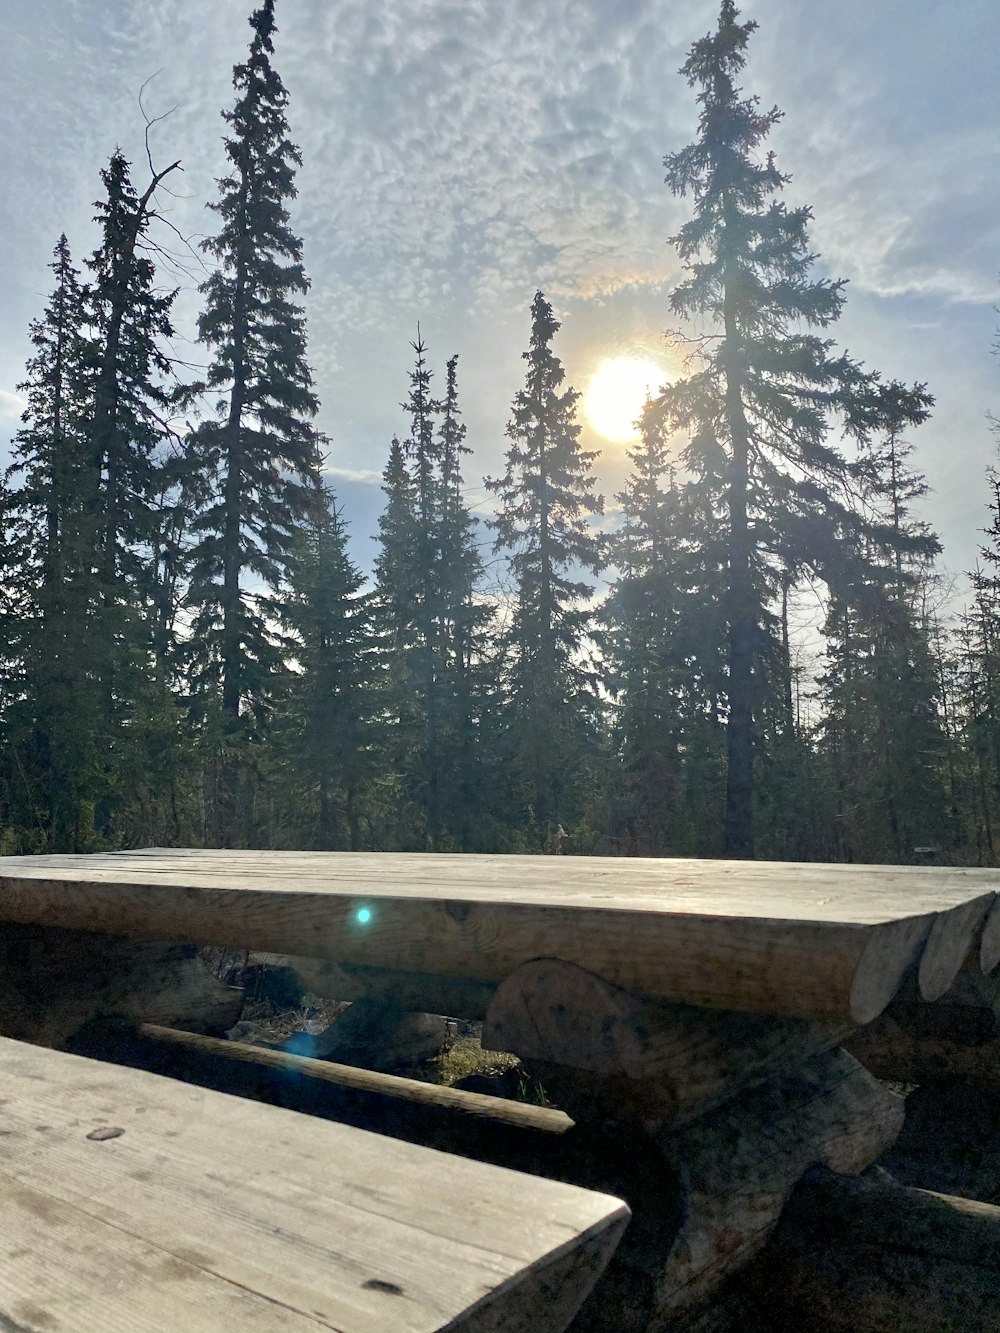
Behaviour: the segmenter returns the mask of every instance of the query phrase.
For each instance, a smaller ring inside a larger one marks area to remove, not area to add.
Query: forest
[[[672,243],[684,269],[663,313],[687,371],[646,398],[623,492],[605,502],[580,439],[579,392],[568,382],[559,353],[560,321],[543,291],[525,291],[523,383],[509,407],[505,470],[487,480],[489,515],[471,509],[466,484],[476,467],[462,412],[460,348],[437,359],[417,331],[398,436],[387,441],[373,576],[348,553],[349,515],[328,485],[304,305],[309,283],[295,217],[300,153],[289,130],[287,93],[275,65],[275,0],[250,15],[250,46],[223,118],[228,171],[212,201],[197,329],[198,373],[169,354],[176,288],[163,258],[163,197],[175,168],[113,155],[100,172],[99,247],[80,262],[59,234],[20,392],[27,405],[0,492],[0,853],[81,852],[152,845],[761,858],[783,860],[995,865],[1000,834],[1000,471],[983,478],[983,549],[965,609],[953,613],[940,591],[939,540],[918,512],[926,488],[912,440],[935,406],[931,386],[892,380],[840,349],[830,334],[846,301],[845,283],[824,276],[809,241],[810,208],[792,198],[767,138],[779,118],[742,86],[755,23],[722,0],[716,29],[693,44],[680,76],[690,86],[692,140],[663,157],[666,186],[688,210]],[[789,609],[802,585],[822,588],[819,669],[806,670],[793,649]]]

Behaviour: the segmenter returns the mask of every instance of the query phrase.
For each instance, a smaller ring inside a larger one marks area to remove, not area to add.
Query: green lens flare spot
[[[359,909],[356,914],[356,921],[361,924],[366,924],[370,922],[372,917],[371,909],[365,907]]]

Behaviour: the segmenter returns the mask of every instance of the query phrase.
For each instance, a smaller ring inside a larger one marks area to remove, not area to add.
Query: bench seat
[[[608,1196],[480,1163],[122,1067],[0,1038],[0,1326],[24,1333],[338,1333],[558,1333],[567,1326],[612,1254],[629,1217],[626,1205]]]

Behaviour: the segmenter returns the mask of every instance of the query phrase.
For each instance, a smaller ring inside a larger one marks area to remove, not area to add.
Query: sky
[[[458,352],[460,392],[474,454],[465,467],[469,500],[484,515],[490,507],[482,476],[501,473],[510,400],[522,382],[531,297],[541,287],[564,325],[555,342],[571,383],[584,392],[606,359],[641,356],[667,377],[676,365],[664,346],[669,293],[681,270],[668,239],[687,217],[687,206],[664,187],[662,158],[696,137],[695,94],[677,72],[691,43],[716,23],[713,0],[277,0],[276,66],[288,90],[290,129],[304,156],[291,218],[306,247],[310,357],[322,406],[318,423],[331,440],[327,468],[351,527],[354,556],[370,567],[389,439],[406,428],[402,413],[418,320],[441,386],[446,359]],[[984,471],[997,452],[986,414],[1000,411],[1000,359],[994,353],[1000,296],[1000,11],[986,0],[751,0],[742,15],[756,20],[743,87],[786,113],[771,138],[791,206],[812,205],[816,274],[848,279],[846,313],[832,332],[839,344],[887,377],[925,381],[938,400],[932,420],[911,436],[932,491],[923,509],[944,542],[944,566],[957,574],[973,565],[987,516]],[[197,241],[213,229],[214,179],[225,172],[220,111],[232,102],[232,65],[244,57],[250,34],[246,0],[4,0],[4,76],[0,81],[0,216],[6,261],[0,272],[0,451],[17,428],[28,328],[49,291],[51,249],[64,229],[78,263],[96,246],[92,203],[101,194],[98,173],[117,145],[130,157],[137,186],[148,180],[139,92],[150,116],[171,113],[150,132],[154,164],[183,163],[159,239],[176,253],[178,268],[163,280],[178,287],[176,356],[196,363],[197,283],[205,277]],[[602,453],[595,468],[610,511],[628,469],[623,445],[600,437],[588,423],[582,441]]]

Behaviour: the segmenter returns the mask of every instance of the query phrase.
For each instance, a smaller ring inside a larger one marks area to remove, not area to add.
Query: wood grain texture
[[[973,898],[962,906],[940,913],[935,920],[920,959],[917,975],[917,983],[921,997],[927,1001],[936,1001],[949,990],[971,954],[980,954],[985,925],[998,900],[991,892]]]
[[[796,1188],[754,1281],[778,1304],[794,1313],[801,1327],[855,1333],[994,1333],[1000,1326],[1000,1207],[869,1179],[827,1176]]]
[[[225,1333],[236,1327],[260,1333],[387,1333],[507,1333],[564,1329],[617,1243],[629,1212],[608,1196],[474,1162],[128,1069],[0,1039],[0,1320],[32,1333]],[[101,1129],[122,1132],[94,1138]]]
[[[343,964],[498,982],[531,957],[559,956],[628,989],[696,1005],[865,1023],[882,1011],[934,938],[931,957],[952,958],[974,902],[994,896],[998,872],[927,867],[870,867],[684,860],[326,853],[273,853],[150,849],[145,852],[90,856],[0,858],[0,918],[335,959]],[[940,986],[943,964],[930,968]]]
[[[369,1094],[394,1097],[423,1106],[431,1106],[540,1132],[562,1134],[572,1127],[573,1121],[562,1111],[510,1101],[502,1098],[421,1082],[416,1080],[238,1042],[207,1037],[153,1024],[142,1024],[138,1030],[146,1037],[223,1059],[287,1071],[302,1077]]]
[[[663,1132],[658,1139],[661,1152],[676,1171],[685,1193],[685,1219],[667,1255],[663,1256],[655,1276],[659,1306],[648,1333],[665,1333],[678,1313],[696,1306],[761,1252],[793,1188],[811,1166],[824,1165],[840,1173],[857,1173],[878,1159],[895,1140],[903,1124],[903,1099],[882,1086],[846,1052],[838,1049],[807,1060],[797,1076],[749,1090],[681,1133]]]
[[[741,1087],[783,1071],[793,1070],[807,1058],[835,1046],[854,1029],[849,1025],[815,1024],[802,1020],[707,1010],[634,995],[585,970],[557,959],[542,959],[523,965],[500,985],[488,1011],[483,1030],[483,1047],[516,1053],[542,1080],[551,1097],[570,1112],[618,1120],[634,1111],[648,1131],[669,1121],[681,1126],[736,1095]]]

